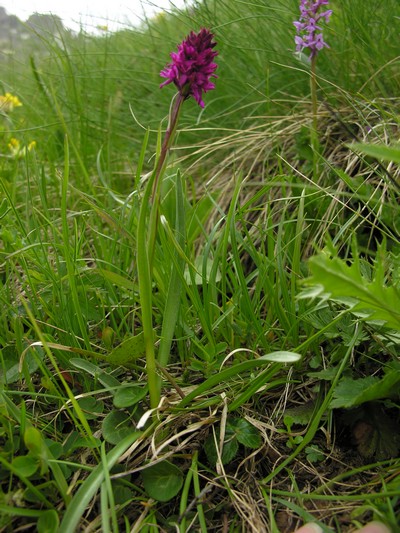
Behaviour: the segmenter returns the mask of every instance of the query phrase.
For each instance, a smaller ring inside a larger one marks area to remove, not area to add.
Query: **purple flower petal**
[[[168,79],[159,86],[162,87],[170,83],[174,83],[181,94],[186,98],[193,96],[200,106],[204,108],[204,103],[202,98],[202,94],[215,88],[215,84],[209,81],[211,77],[217,78],[215,72],[217,65],[212,61],[219,53],[213,50],[216,44],[213,40],[213,35],[208,29],[202,28],[198,34],[191,32],[187,38],[178,46],[178,52],[173,52],[169,55],[173,61],[160,72],[160,76]]]
[[[333,11],[329,9],[323,12],[319,13],[318,12],[321,6],[329,5],[329,0],[317,0],[313,2],[310,0],[300,0],[300,20],[293,23],[296,28],[297,35],[295,37],[296,50],[301,51],[305,48],[310,48],[310,58],[312,58],[324,47],[329,47],[323,39],[322,32],[322,28],[317,24],[324,20],[327,24]]]

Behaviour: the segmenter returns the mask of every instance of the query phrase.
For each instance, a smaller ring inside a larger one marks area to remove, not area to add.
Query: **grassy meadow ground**
[[[0,192],[0,531],[79,532],[292,532],[305,521],[317,521],[325,531],[350,532],[372,519],[382,520],[395,533],[400,531],[400,205],[399,200],[400,6],[398,0],[331,0],[333,15],[323,34],[329,45],[317,58],[318,108],[318,143],[311,143],[310,65],[306,55],[294,54],[294,22],[298,17],[298,0],[202,0],[181,12],[163,13],[142,26],[113,33],[37,36],[35,47],[1,56],[1,92],[15,94],[23,105],[1,111]],[[169,60],[169,54],[189,32],[206,26],[214,32],[219,54],[216,89],[206,95],[204,110],[191,98],[185,103],[163,184],[152,281],[152,318],[159,348],[171,309],[177,313],[167,367],[159,366],[162,385],[160,408],[150,414],[137,269],[137,225],[146,179],[152,169],[174,90],[171,85],[160,90],[159,72]]]

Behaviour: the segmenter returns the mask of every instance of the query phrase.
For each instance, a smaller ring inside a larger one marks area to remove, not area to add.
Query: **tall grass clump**
[[[293,532],[304,522],[315,522],[325,531],[350,532],[375,519],[395,532],[400,519],[399,434],[399,256],[399,39],[400,12],[397,0],[306,1],[274,0],[266,4],[236,0],[206,0],[161,14],[134,28],[97,34],[35,31],[30,49],[3,57],[0,100],[0,384],[0,529],[22,528],[43,531],[216,531]],[[310,19],[311,3],[323,21],[323,42]]]

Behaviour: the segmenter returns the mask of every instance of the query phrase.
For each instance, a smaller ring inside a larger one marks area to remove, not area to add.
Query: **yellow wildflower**
[[[19,155],[21,148],[20,142],[19,140],[15,138],[11,138],[8,144],[8,147],[13,157],[15,157]]]
[[[4,113],[8,113],[12,112],[15,107],[19,107],[23,105],[22,104],[18,97],[11,94],[11,93],[8,92],[3,95],[0,95],[0,111]]]
[[[19,140],[15,138],[11,138],[8,144],[8,148],[11,153],[11,157],[15,158],[16,159],[22,158],[22,157],[27,155],[28,152],[32,152],[36,147],[37,144],[36,141],[31,141],[27,146],[23,146]]]

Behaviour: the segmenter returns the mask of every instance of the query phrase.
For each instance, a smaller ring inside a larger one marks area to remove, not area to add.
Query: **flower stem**
[[[312,114],[312,122],[310,134],[311,146],[313,154],[313,178],[316,182],[318,178],[318,159],[319,153],[318,130],[318,109],[317,92],[316,69],[316,54],[311,59],[311,75],[310,80],[311,92]]]
[[[157,229],[161,187],[162,179],[164,173],[166,160],[174,139],[182,105],[185,99],[186,98],[179,93],[177,93],[171,104],[168,126],[164,136],[160,153],[158,160],[157,160],[154,172],[154,181],[152,189],[150,218],[149,227],[149,236],[148,245],[150,265],[152,267],[155,245],[155,241]]]
[[[156,162],[154,170],[146,186],[140,209],[137,231],[137,261],[139,290],[146,357],[146,366],[151,408],[157,408],[160,398],[160,381],[158,376],[154,344],[154,333],[152,311],[152,284],[153,262],[159,210],[161,184],[167,156],[175,135],[179,116],[184,97],[178,93],[171,106],[168,126],[163,141],[159,157]],[[148,210],[150,203],[150,217],[149,224],[147,226]]]

